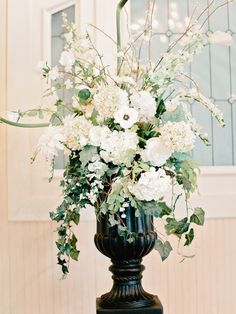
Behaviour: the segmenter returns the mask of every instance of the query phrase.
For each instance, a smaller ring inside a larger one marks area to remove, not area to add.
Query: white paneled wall
[[[83,222],[80,227],[79,234],[81,253],[79,262],[72,265],[69,277],[65,280],[60,280],[60,274],[59,269],[56,265],[56,251],[53,242],[55,226],[49,223],[32,222],[28,223],[8,223],[1,220],[0,225],[0,276],[1,280],[0,291],[0,314],[95,314],[95,298],[100,294],[109,290],[111,283],[110,274],[107,269],[109,261],[95,250],[93,243],[95,227],[93,222]],[[236,256],[235,237],[236,219],[208,220],[205,228],[200,230],[191,253],[196,253],[196,258],[179,263],[180,258],[175,254],[165,263],[161,263],[157,253],[153,252],[145,260],[146,270],[144,274],[144,286],[150,291],[158,294],[163,303],[166,314],[236,314],[236,304],[234,299],[236,275]]]

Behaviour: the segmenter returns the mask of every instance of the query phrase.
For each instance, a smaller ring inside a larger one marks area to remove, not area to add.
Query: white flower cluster
[[[205,106],[218,121],[221,126],[224,127],[225,125],[223,114],[221,110],[208,98],[201,93],[195,88],[191,88],[193,89],[186,90],[182,90],[179,92],[179,96],[183,98],[184,98],[197,101],[198,102]]]
[[[58,154],[58,150],[59,151],[64,149],[63,141],[64,143],[64,137],[62,133],[62,129],[60,127],[52,126],[48,128],[44,131],[44,132],[39,139],[37,149],[39,153],[40,153],[49,161],[53,160]]]
[[[179,122],[168,122],[159,128],[159,130],[161,134],[160,138],[164,145],[169,148],[172,152],[185,152],[189,151],[193,149],[196,138],[195,134],[192,130],[190,125],[183,121]]]
[[[125,132],[120,132],[116,131],[110,132],[106,138],[103,138],[103,140],[101,144],[101,148],[102,150],[100,154],[103,159],[107,162],[112,162],[117,165],[122,164],[130,164],[130,163],[133,159],[138,147],[138,138],[136,132],[134,132],[126,130]]]
[[[157,201],[159,200],[163,197],[170,191],[171,187],[171,180],[170,176],[166,175],[165,171],[162,169],[158,169],[160,170],[156,171],[155,168],[151,168],[150,171],[141,174],[141,176],[137,183],[134,184],[129,186],[129,190],[136,198],[140,200],[151,201],[153,200]]]
[[[89,133],[92,126],[92,123],[83,116],[79,116],[67,115],[64,119],[63,123],[64,123],[63,129],[64,143],[66,147],[67,148],[71,150],[78,150],[80,149],[89,143]]]

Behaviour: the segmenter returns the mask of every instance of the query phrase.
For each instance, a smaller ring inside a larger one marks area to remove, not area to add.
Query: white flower
[[[116,86],[105,86],[107,87],[102,87],[96,95],[95,93],[94,100],[94,106],[98,112],[100,121],[103,121],[108,118],[113,118],[115,113],[120,107],[124,106],[128,106],[128,96],[127,92],[123,90]]]
[[[64,34],[64,37],[67,43],[68,44],[72,44],[73,42],[73,32],[71,31],[69,32]]]
[[[136,153],[138,145],[138,142],[137,133],[126,130],[125,132],[121,132],[115,131],[111,132],[102,140],[101,147],[102,151],[100,153],[101,157],[103,158],[105,162],[113,162],[113,163],[118,165],[123,163],[124,164],[129,164],[133,159]]]
[[[191,126],[183,121],[179,122],[168,122],[159,128],[159,132],[161,133],[160,139],[165,146],[169,148],[172,152],[184,152],[189,151],[194,147],[194,143],[196,139],[196,137],[191,128]]]
[[[62,134],[62,127],[50,126],[44,132],[39,139],[37,149],[38,147],[38,152],[40,152],[46,159],[50,161],[51,160],[56,156],[58,155],[58,151],[64,149],[64,145],[62,143],[64,139],[63,135]]]
[[[137,183],[128,187],[130,192],[138,199],[140,200],[151,201],[153,200],[157,201],[159,200],[163,197],[170,191],[171,187],[171,180],[170,176],[166,175],[165,171],[162,169],[158,169],[160,170],[156,171],[155,168],[151,168],[150,171],[141,174],[141,176]]]
[[[219,31],[217,31],[209,35],[209,42],[213,44],[220,44],[226,46],[231,46],[233,41],[233,39],[231,35],[225,32]]]
[[[74,54],[70,51],[63,51],[61,54],[61,56],[59,61],[61,65],[65,67],[66,71],[70,71],[76,60]]]
[[[160,138],[152,138],[147,141],[147,143],[146,148],[141,152],[141,156],[144,162],[150,162],[151,165],[160,167],[161,166],[165,164],[165,163],[170,157],[172,153],[172,150],[168,147],[164,145]]]
[[[15,111],[10,111],[8,112],[7,113],[7,119],[13,122],[18,122],[18,121],[20,117],[19,113]]]
[[[179,97],[180,96],[177,96],[171,100],[165,102],[165,106],[167,111],[170,112],[172,112],[176,110],[177,108],[181,103]]]
[[[149,92],[145,91],[141,91],[141,92],[133,94],[130,98],[131,102],[131,107],[132,107],[138,111],[139,115],[139,119],[143,121],[147,121],[151,119],[155,116],[156,110],[156,102],[155,100]]]
[[[58,79],[59,77],[60,76],[59,71],[57,66],[54,67],[49,71],[48,76],[50,80],[54,81]]]
[[[102,141],[108,136],[111,132],[108,127],[104,126],[92,126],[89,132],[89,144],[93,145],[94,146],[101,146]]]
[[[125,106],[123,106],[114,114],[115,122],[119,123],[122,128],[127,129],[133,126],[138,120],[138,113],[134,108],[130,108]]]
[[[68,90],[73,88],[73,82],[69,79],[67,79],[64,84],[66,89]]]
[[[71,115],[69,115],[65,117],[63,121],[64,125],[63,129],[64,141],[65,145],[70,149],[74,150],[78,150],[89,143],[89,133],[92,126],[92,123],[88,120],[85,117],[81,116],[76,117]]]

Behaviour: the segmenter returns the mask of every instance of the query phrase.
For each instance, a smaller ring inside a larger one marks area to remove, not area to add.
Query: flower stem
[[[116,19],[117,37],[117,53],[119,54],[121,50],[121,18],[120,20],[121,11],[124,6],[127,2],[129,0],[121,0],[118,5],[117,7],[116,14]],[[118,54],[117,61],[117,71],[119,71],[121,63],[121,58]]]
[[[25,124],[11,121],[4,118],[1,118],[0,116],[0,123],[4,123],[12,126],[23,128],[38,128],[47,127],[51,124],[47,123],[33,124]]]

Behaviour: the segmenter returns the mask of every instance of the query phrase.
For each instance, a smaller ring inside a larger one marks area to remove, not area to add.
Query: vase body
[[[157,303],[157,298],[153,295],[146,292],[143,288],[141,283],[144,266],[141,264],[142,258],[152,251],[154,247],[157,235],[154,231],[153,224],[153,220],[152,216],[142,215],[139,217],[135,217],[135,210],[132,208],[126,208],[126,218],[123,220],[128,229],[136,234],[134,241],[130,244],[125,237],[119,236],[117,226],[109,227],[108,216],[104,214],[97,222],[97,232],[95,236],[95,245],[100,252],[111,259],[112,264],[109,269],[112,272],[113,286],[110,292],[103,295],[98,300],[99,307],[106,309],[137,309],[151,307],[155,306]],[[158,314],[163,312],[154,312]],[[161,307],[160,302],[158,307]]]

